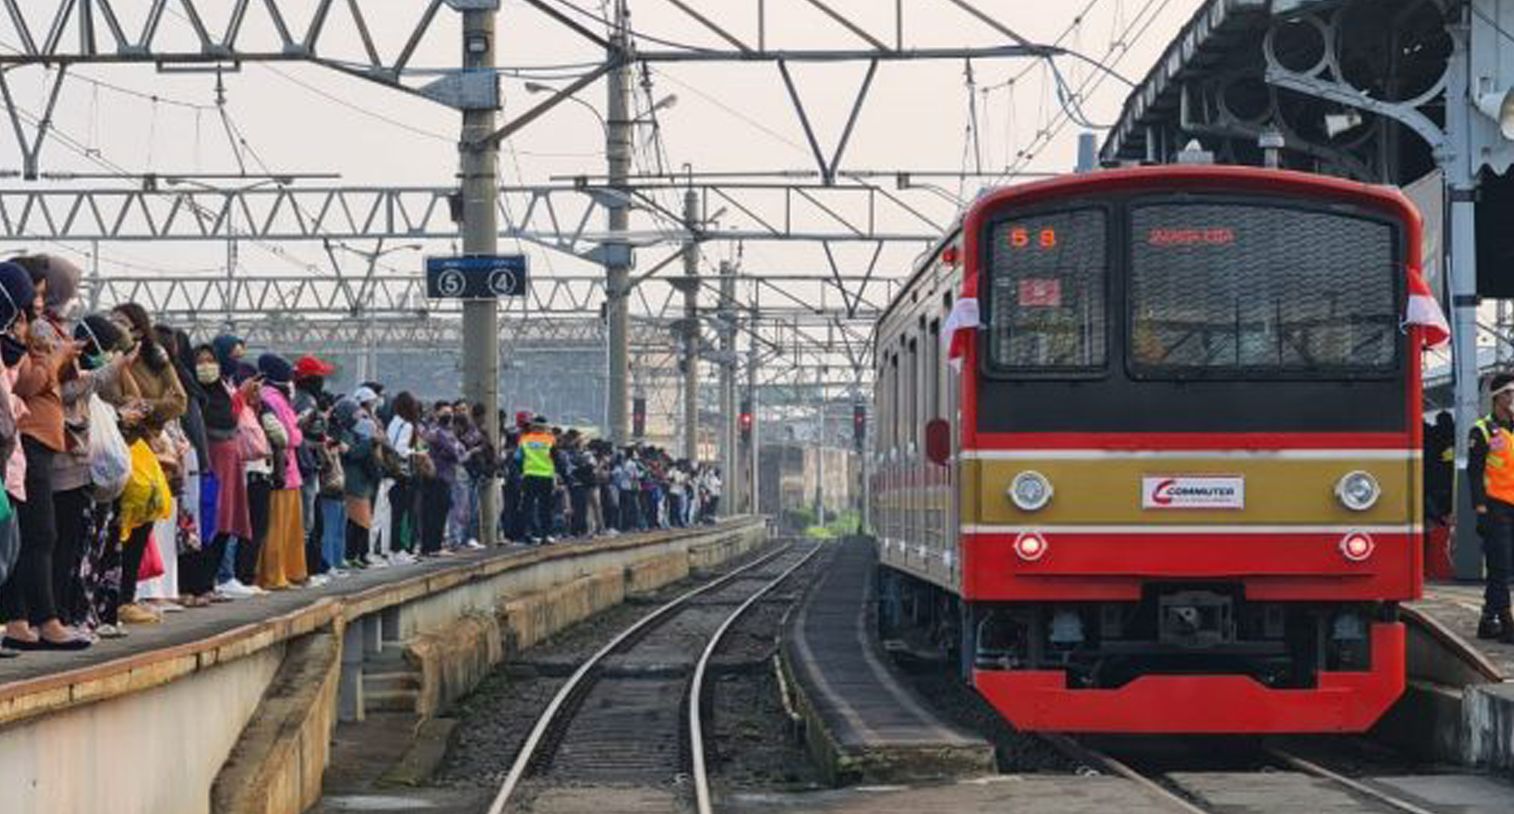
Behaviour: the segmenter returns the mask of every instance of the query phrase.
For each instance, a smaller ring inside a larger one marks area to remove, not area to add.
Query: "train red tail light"
[[[1341,541],[1339,546],[1342,554],[1346,559],[1352,562],[1362,562],[1370,558],[1375,549],[1375,543],[1369,535],[1362,533],[1352,533],[1345,536]]]
[[[1028,562],[1033,562],[1042,558],[1046,553],[1048,545],[1044,537],[1036,533],[1024,533],[1017,538],[1013,545],[1016,555],[1021,559]]]

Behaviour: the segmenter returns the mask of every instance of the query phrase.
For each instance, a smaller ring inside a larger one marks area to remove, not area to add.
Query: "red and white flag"
[[[1424,345],[1429,348],[1438,348],[1450,340],[1450,330],[1445,317],[1428,284],[1419,269],[1410,267],[1409,273],[1409,295],[1406,310],[1405,325],[1420,325],[1424,330]]]
[[[947,362],[954,371],[961,372],[966,354],[980,324],[980,315],[977,294],[977,280],[975,276],[967,275],[964,281],[962,290],[947,318],[941,334],[941,341],[948,347]]]

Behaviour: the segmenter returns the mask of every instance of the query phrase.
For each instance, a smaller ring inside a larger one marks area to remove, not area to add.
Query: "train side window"
[[[1099,207],[1013,217],[989,228],[986,255],[991,263],[988,291],[989,355],[992,368],[1005,372],[1090,371],[1106,367],[1108,331],[1107,294],[1108,265],[1106,212]]]
[[[896,351],[890,357],[891,405],[888,425],[890,442],[889,447],[891,452],[897,451],[900,445],[901,435],[899,431],[899,415],[902,405],[902,386],[899,368],[899,356]]]
[[[942,401],[941,366],[942,357],[940,335],[940,319],[930,322],[928,334],[928,362],[927,373],[929,384],[929,392],[927,404],[927,420],[944,417],[942,410]]]
[[[904,425],[905,429],[904,441],[907,449],[912,455],[917,448],[919,413],[920,385],[920,357],[917,338],[912,338],[908,341],[907,368],[908,383],[905,391],[907,412]]]

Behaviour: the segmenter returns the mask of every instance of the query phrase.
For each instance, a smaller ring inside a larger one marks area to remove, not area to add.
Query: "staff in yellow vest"
[[[1490,382],[1492,413],[1476,422],[1471,432],[1468,462],[1468,484],[1477,516],[1477,529],[1482,540],[1486,570],[1486,580],[1482,615],[1477,631],[1477,637],[1514,643],[1514,616],[1511,612],[1509,582],[1511,559],[1514,555],[1514,375],[1498,374]]]
[[[553,455],[556,439],[547,427],[547,418],[537,415],[530,420],[526,432],[521,435],[516,454],[522,473],[521,511],[526,542],[537,545],[553,543],[551,511],[557,472]]]

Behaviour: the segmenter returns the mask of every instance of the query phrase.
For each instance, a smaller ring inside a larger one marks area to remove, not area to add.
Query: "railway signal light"
[[[754,419],[753,418],[752,407],[750,400],[743,400],[741,404],[738,420],[740,439],[743,444],[751,444]]]
[[[861,452],[865,450],[866,432],[866,406],[861,404],[853,404],[853,438],[856,451]]]

